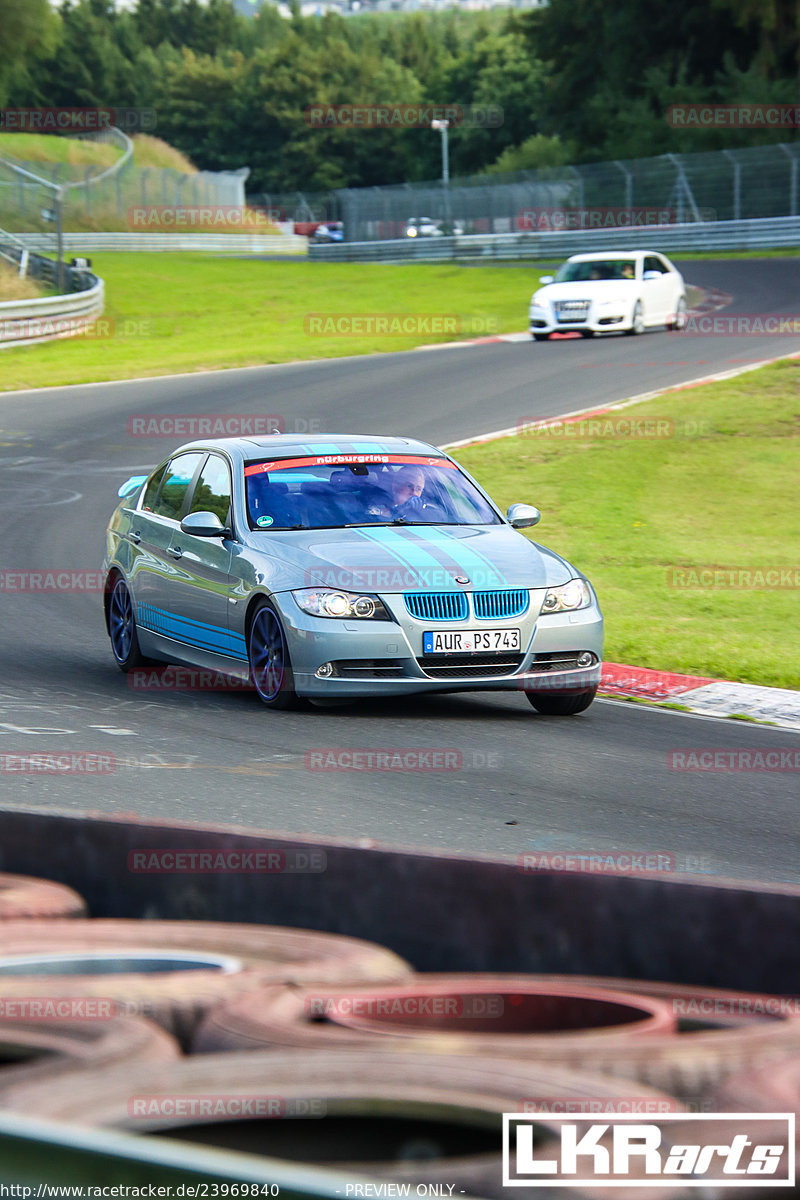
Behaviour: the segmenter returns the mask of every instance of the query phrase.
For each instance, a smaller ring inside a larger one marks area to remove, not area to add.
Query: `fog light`
[[[583,668],[589,667],[593,665],[595,661],[595,657],[593,653],[589,652],[584,652],[577,658],[577,663],[578,667]]]
[[[319,666],[315,673],[318,678],[328,678],[333,675],[334,667],[330,661]]]

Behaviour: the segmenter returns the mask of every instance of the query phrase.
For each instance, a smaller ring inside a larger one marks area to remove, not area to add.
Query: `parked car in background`
[[[343,222],[339,221],[330,221],[318,226],[313,236],[314,242],[320,244],[343,242]]]
[[[452,222],[436,221],[428,217],[420,217],[416,218],[409,218],[404,229],[404,236],[409,238],[426,237],[459,236],[463,235],[464,229],[462,224],[457,221]]]
[[[649,251],[608,251],[571,256],[554,276],[542,276],[539,287],[532,296],[529,308],[529,330],[534,340],[544,341],[555,331],[576,331],[588,338],[600,333],[621,331],[635,336],[650,327],[659,326],[680,330],[685,326],[687,309],[685,285],[682,275],[663,254]]]

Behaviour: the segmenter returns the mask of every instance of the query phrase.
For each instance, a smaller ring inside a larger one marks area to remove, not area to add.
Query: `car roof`
[[[653,249],[626,250],[622,249],[612,249],[607,251],[599,252],[585,253],[571,256],[567,261],[582,261],[605,260],[611,258],[625,257],[632,258],[638,258],[654,254],[665,257],[663,252]]]
[[[289,434],[256,435],[248,438],[238,437],[223,437],[198,440],[181,445],[173,453],[190,449],[225,450],[244,459],[256,460],[262,457],[290,457],[295,454],[304,456],[315,455],[323,456],[343,454],[418,454],[423,456],[444,457],[444,452],[429,444],[415,439],[391,436],[350,435],[321,433],[308,436]]]

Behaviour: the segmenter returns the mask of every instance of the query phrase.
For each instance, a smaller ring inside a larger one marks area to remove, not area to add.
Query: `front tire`
[[[667,330],[679,332],[685,329],[687,321],[687,308],[685,299],[681,298],[678,302],[672,320],[667,323]]]
[[[549,340],[549,334],[533,333],[532,335],[533,339],[537,342],[544,342]]]
[[[596,335],[594,330],[580,330],[581,337],[588,339],[592,338]]]
[[[124,579],[119,574],[114,580],[111,588],[108,609],[108,628],[112,650],[117,665],[125,674],[149,664],[150,660],[144,657],[140,650],[131,594]]]
[[[625,332],[628,336],[641,334],[645,332],[644,314],[643,308],[641,300],[637,300],[633,311],[632,324]]]
[[[597,693],[599,687],[595,686],[587,691],[572,695],[560,696],[545,692],[526,691],[527,698],[531,705],[540,713],[544,715],[570,716],[585,711],[591,705]]]
[[[248,657],[251,681],[261,702],[269,708],[284,711],[301,707],[301,702],[295,691],[293,672],[286,638],[280,618],[275,608],[269,601],[265,601],[254,611],[248,634]]]

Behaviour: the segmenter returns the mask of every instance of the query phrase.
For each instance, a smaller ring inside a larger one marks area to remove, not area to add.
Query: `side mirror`
[[[659,280],[663,277],[662,272],[655,270],[646,270],[643,275],[643,279],[646,281],[655,280]]]
[[[520,529],[535,526],[541,520],[541,512],[534,506],[522,503],[516,503],[508,507],[507,514],[507,519],[514,529]]]
[[[545,275],[541,276],[539,281],[540,285],[545,285],[550,284],[554,282],[554,275]]]
[[[181,522],[181,529],[184,533],[199,537],[222,537],[228,535],[232,532],[224,526],[216,514],[208,511],[190,513]]]

